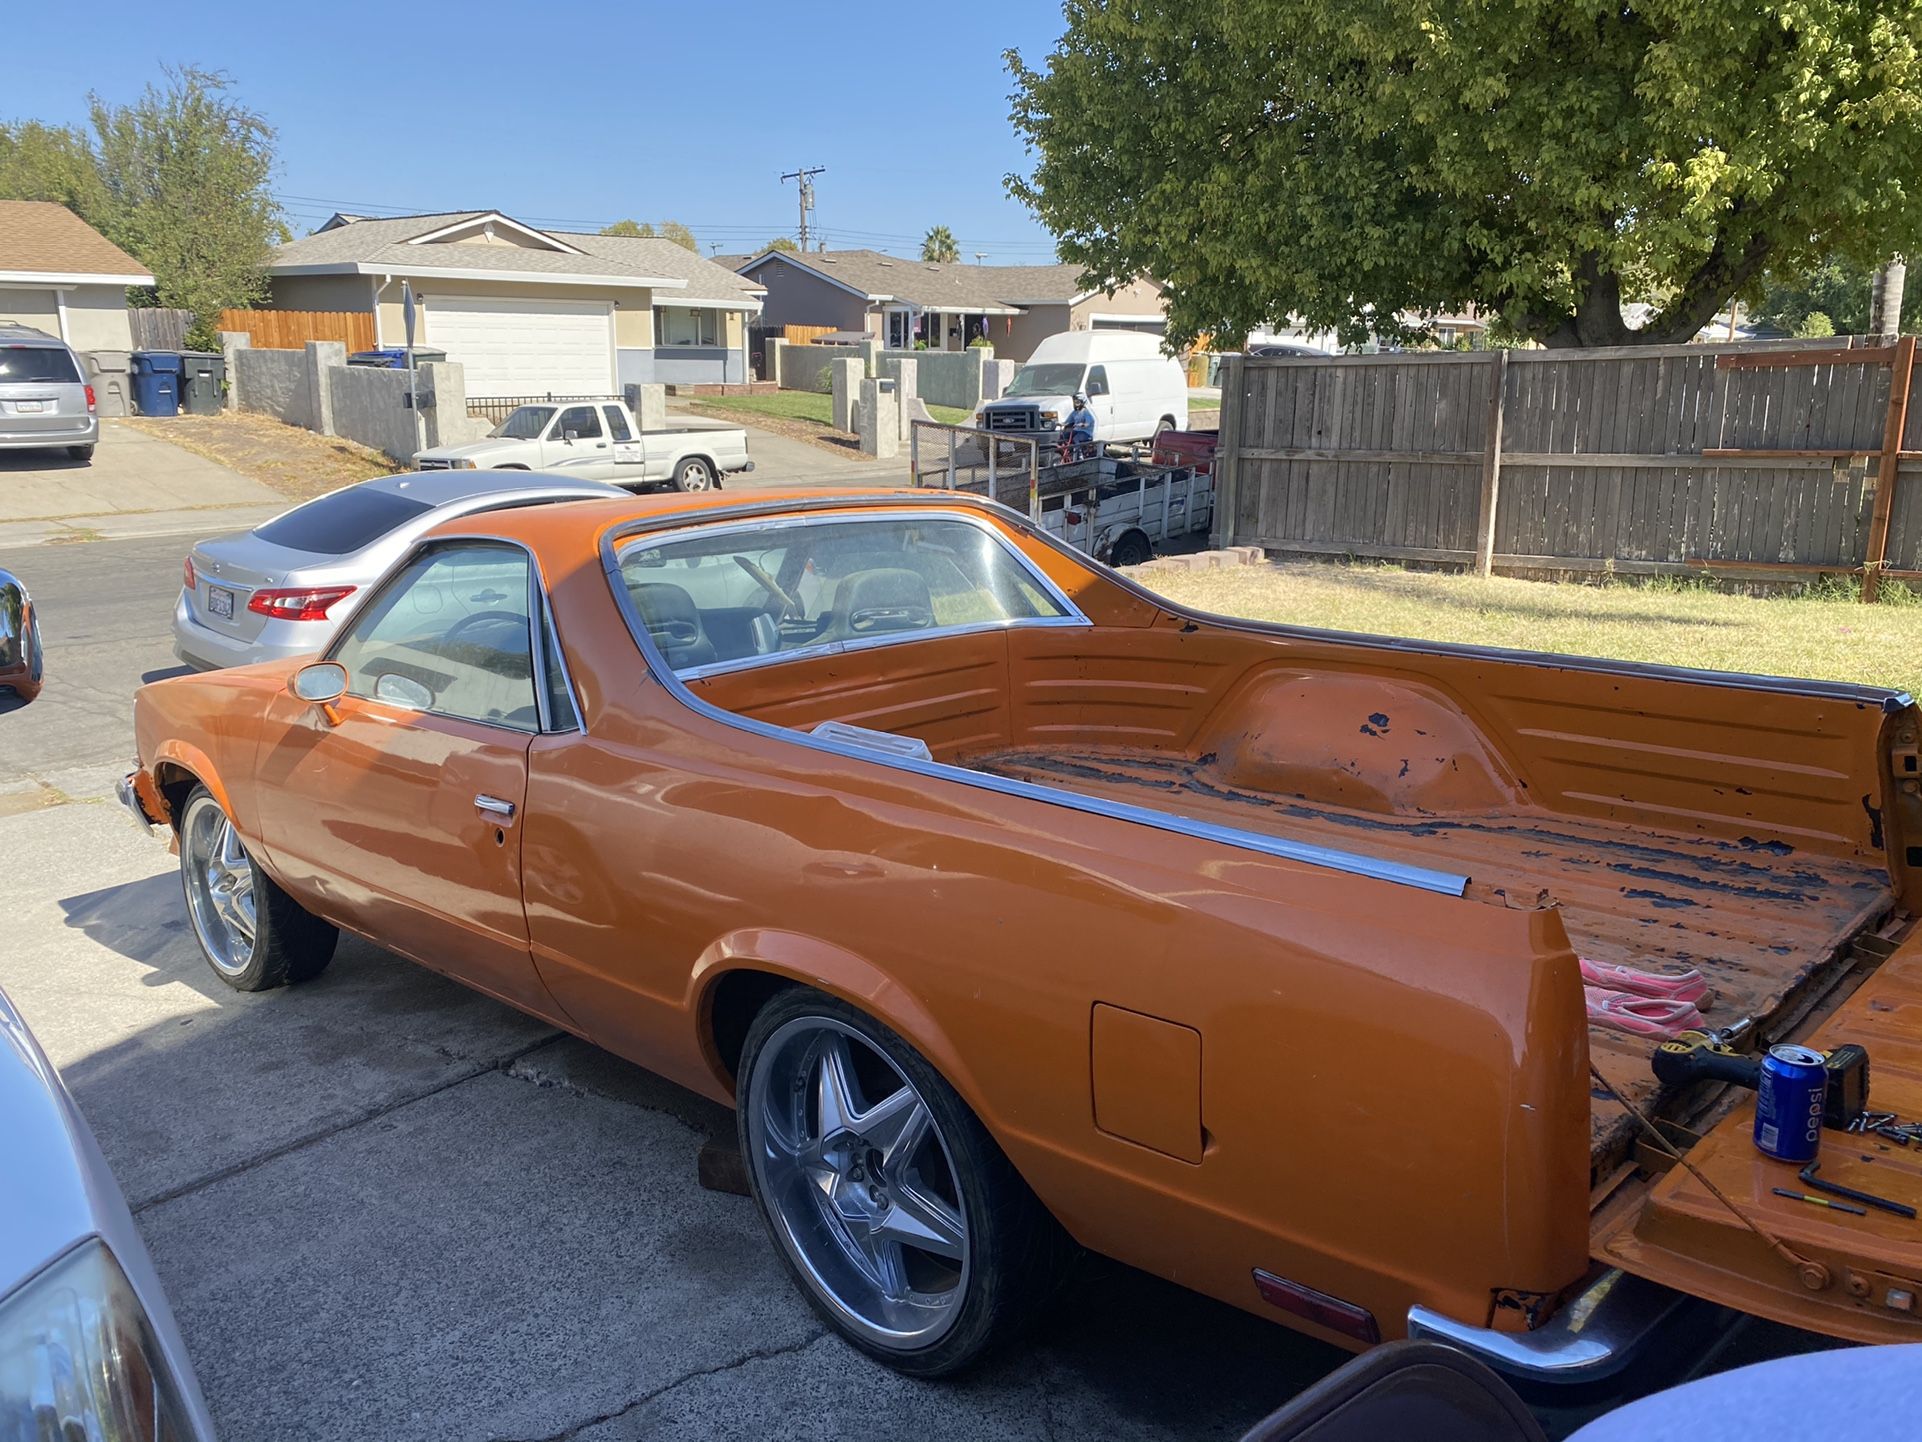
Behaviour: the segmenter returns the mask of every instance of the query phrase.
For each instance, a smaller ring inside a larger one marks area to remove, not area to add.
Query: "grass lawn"
[[[831,425],[831,399],[828,395],[801,391],[782,391],[771,395],[703,396],[698,399],[699,408],[720,411],[732,411],[781,419],[804,421],[824,426]],[[967,424],[971,413],[965,409],[932,405],[928,408],[935,419],[948,424]]]
[[[1885,584],[1879,605],[1862,605],[1845,589],[1763,597],[1729,594],[1692,582],[1569,584],[1415,571],[1380,565],[1276,562],[1265,566],[1151,574],[1142,581],[1183,604],[1218,613],[1334,629],[1615,658],[1644,662],[1877,684],[1922,694],[1922,597],[1899,585]]]

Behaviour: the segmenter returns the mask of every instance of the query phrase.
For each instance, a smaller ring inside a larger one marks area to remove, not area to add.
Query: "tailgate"
[[[1687,1153],[1690,1161],[1767,1232],[1828,1271],[1824,1286],[1807,1286],[1794,1267],[1747,1227],[1685,1168],[1677,1164],[1645,1189],[1614,1199],[1598,1216],[1592,1245],[1595,1258],[1697,1296],[1784,1323],[1864,1343],[1922,1342],[1922,1222],[1869,1207],[1860,1217],[1773,1195],[1775,1186],[1822,1196],[1798,1179],[1798,1167],[1763,1156],[1752,1144],[1753,1096],[1748,1094]],[[1922,929],[1918,931],[1827,1019],[1799,1040],[1825,1050],[1853,1041],[1870,1055],[1870,1110],[1896,1113],[1902,1121],[1922,1120]],[[1881,1137],[1823,1129],[1819,1160],[1820,1178],[1922,1209],[1922,1145],[1903,1146]]]

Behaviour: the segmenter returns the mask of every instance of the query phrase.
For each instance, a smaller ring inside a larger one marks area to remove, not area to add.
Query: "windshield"
[[[1085,367],[1080,364],[1057,363],[1022,366],[1004,393],[1005,397],[1071,395],[1081,388]]]
[[[490,433],[491,438],[537,439],[555,413],[555,406],[523,406],[518,408]]]

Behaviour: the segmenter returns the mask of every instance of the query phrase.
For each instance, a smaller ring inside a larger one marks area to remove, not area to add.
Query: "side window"
[[[457,544],[428,550],[412,559],[344,633],[331,654],[347,671],[349,694],[452,717],[530,732],[539,726],[528,603],[530,580],[528,557],[517,548],[491,544]]]
[[[550,611],[544,606],[542,613],[543,648],[545,659],[545,684],[551,730],[558,731],[582,729],[563,666],[558,639]]]
[[[1085,393],[1090,397],[1109,395],[1110,389],[1105,366],[1095,366],[1089,372],[1085,387]]]
[[[578,406],[565,409],[555,431],[555,438],[563,438],[571,431],[579,439],[597,439],[603,435],[597,410],[591,406]]]
[[[625,442],[632,439],[631,431],[622,407],[615,405],[603,406],[611,438],[618,442]]]

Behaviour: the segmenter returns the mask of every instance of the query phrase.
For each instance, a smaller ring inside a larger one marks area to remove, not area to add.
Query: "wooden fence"
[[[338,341],[344,343],[349,353],[373,349],[377,345],[372,312],[316,312],[246,309],[228,309],[220,312],[218,330],[247,332],[253,346],[266,349],[300,349],[310,341]]]
[[[1303,553],[1474,564],[1480,570],[1600,570],[1786,579],[1829,572],[1865,571],[1865,598],[1881,575],[1922,576],[1922,405],[1912,406],[1914,337],[1884,345],[1850,341],[1306,358],[1228,357],[1222,375],[1224,407],[1217,463],[1216,542]]]
[[[819,336],[836,333],[837,328],[832,326],[786,324],[784,328],[783,340],[790,345],[812,344]]]
[[[195,312],[186,309],[147,307],[129,307],[128,312],[133,350],[179,351],[183,349],[186,332],[193,322]]]

